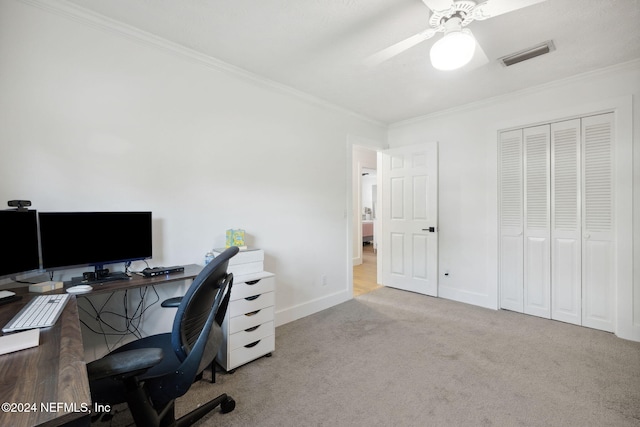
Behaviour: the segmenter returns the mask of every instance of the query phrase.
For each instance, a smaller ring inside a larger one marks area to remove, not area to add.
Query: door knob
[[[430,227],[426,229],[422,229],[422,231],[436,232],[434,231],[436,231],[435,227]]]

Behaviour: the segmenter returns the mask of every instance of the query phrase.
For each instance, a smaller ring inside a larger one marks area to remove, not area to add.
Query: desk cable
[[[88,303],[92,311],[78,304],[79,309],[95,320],[100,330],[95,329],[80,318],[80,322],[89,330],[94,333],[104,337],[106,347],[109,352],[118,347],[118,345],[126,336],[133,335],[137,338],[142,338],[140,327],[144,313],[151,307],[159,302],[160,298],[158,293],[154,286],[150,286],[156,298],[151,304],[145,305],[145,299],[146,295],[149,291],[149,287],[139,288],[138,291],[140,300],[133,311],[129,314],[128,301],[130,290],[125,290],[123,294],[123,299],[124,315],[104,308],[113,297],[115,293],[111,293],[98,309],[89,298],[80,298]],[[109,315],[119,319],[124,319],[125,324],[123,328],[116,327],[113,322],[106,319]],[[116,342],[110,345],[107,338],[110,336],[116,336],[120,337]],[[103,326],[107,327],[106,331]]]

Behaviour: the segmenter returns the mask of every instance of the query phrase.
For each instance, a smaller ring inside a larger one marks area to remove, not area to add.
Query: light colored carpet
[[[198,426],[555,426],[640,426],[640,343],[620,339],[612,334],[511,312],[491,310],[388,288],[382,288],[340,305],[276,328],[276,350],[271,358],[262,358],[240,368],[233,374],[218,373],[216,385],[204,381],[194,384],[189,393],[178,401],[178,415],[225,391],[238,402],[235,411],[224,415],[215,410],[199,422]],[[127,413],[115,416],[113,425],[127,425]]]

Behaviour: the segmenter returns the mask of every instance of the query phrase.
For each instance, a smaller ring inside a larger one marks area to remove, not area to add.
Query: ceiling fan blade
[[[430,28],[399,42],[372,55],[365,59],[364,63],[368,66],[376,66],[422,42],[432,37],[436,32],[436,30]]]
[[[433,11],[441,11],[450,9],[453,4],[453,0],[421,0]]]
[[[519,9],[535,4],[540,3],[547,0],[488,0],[477,5],[474,10],[474,17],[478,20],[486,19],[510,12]]]

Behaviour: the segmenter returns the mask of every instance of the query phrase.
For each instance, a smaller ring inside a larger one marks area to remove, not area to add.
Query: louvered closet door
[[[545,125],[523,129],[524,145],[524,294],[524,313],[549,318],[551,317],[550,296],[550,174],[549,168],[550,162],[550,125]]]
[[[500,195],[499,193],[500,209],[500,266],[499,270],[500,292],[500,307],[512,311],[523,312],[523,185],[522,174],[523,164],[522,141],[522,130],[500,132],[499,139]]]
[[[582,300],[582,322],[584,326],[610,331],[614,330],[613,320],[615,297],[614,278],[613,203],[613,118],[613,113],[582,118],[582,144],[583,162],[582,189],[583,193],[582,270],[583,295]]]
[[[581,123],[580,119],[551,124],[551,235],[552,243],[551,248],[552,294],[551,298],[552,308],[551,319],[581,325],[581,285],[581,214],[580,183],[581,179],[580,142]]]

